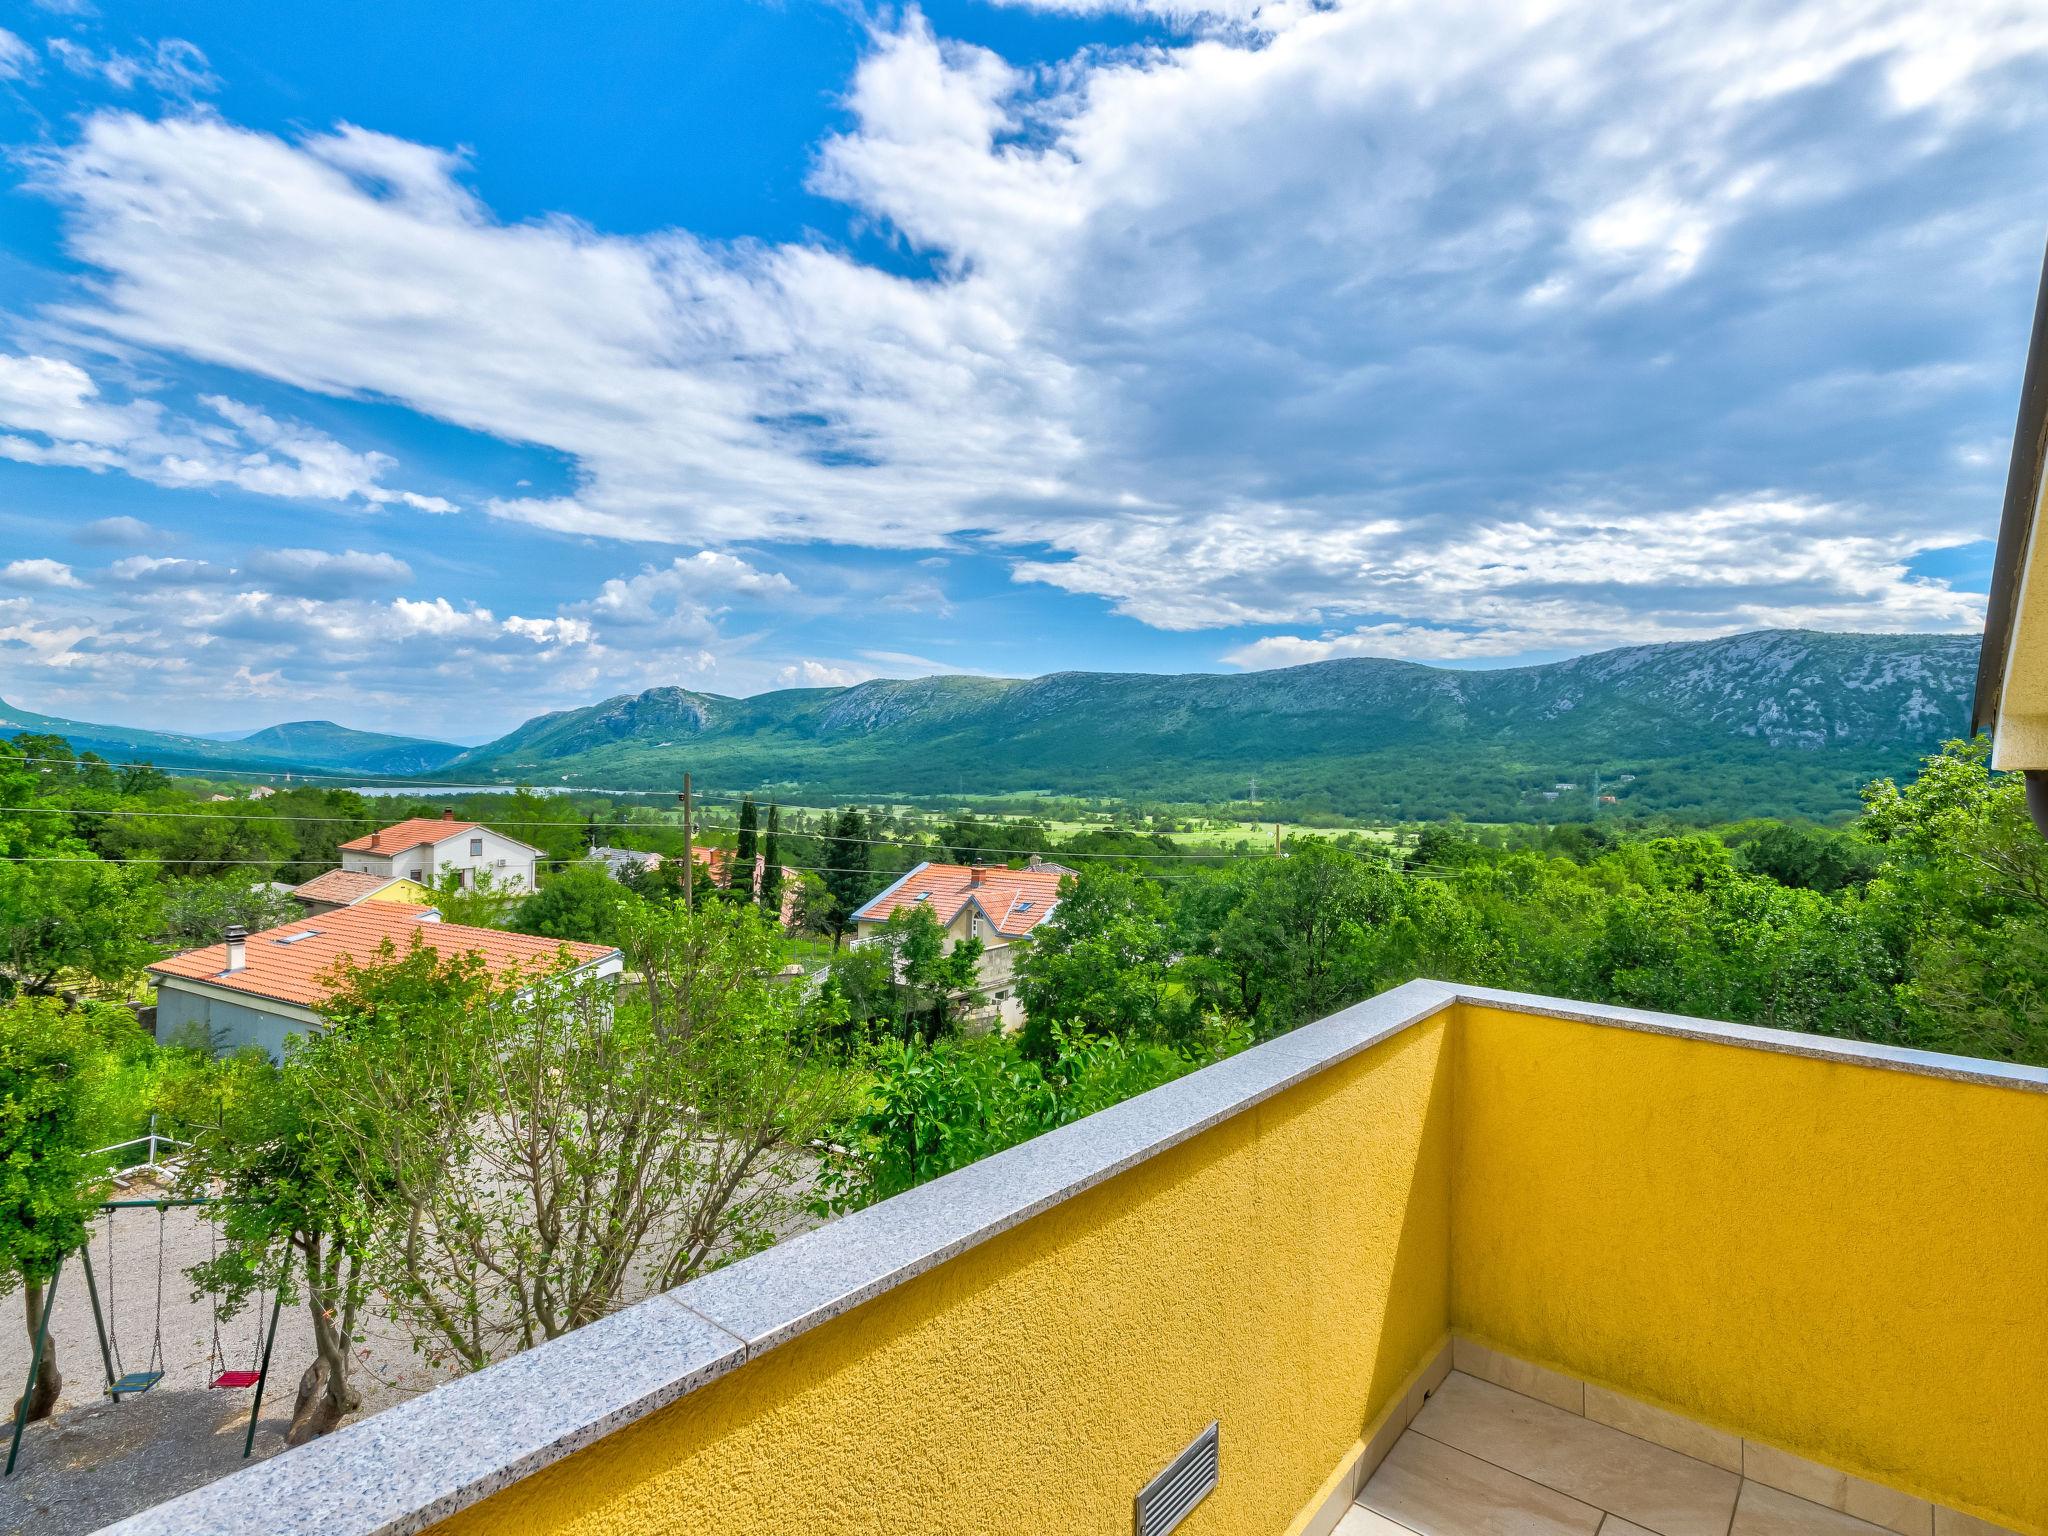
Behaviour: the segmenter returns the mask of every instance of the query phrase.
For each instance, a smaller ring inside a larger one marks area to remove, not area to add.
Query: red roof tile
[[[996,932],[1006,938],[1020,937],[1034,929],[1057,906],[1061,876],[1048,870],[1014,870],[991,866],[980,871],[980,883],[975,882],[976,869],[966,865],[926,863],[916,868],[855,912],[856,920],[881,922],[897,910],[918,905],[927,906],[942,926],[950,925],[970,902],[976,902]]]
[[[399,881],[403,877],[342,870],[329,870],[294,888],[290,894],[306,900],[346,905],[352,905]]]
[[[609,946],[562,941],[423,919],[433,909],[398,903],[365,903],[249,935],[244,969],[228,973],[225,942],[171,956],[148,968],[155,975],[193,979],[237,991],[309,1007],[324,1003],[332,990],[318,979],[345,956],[363,964],[372,962],[386,939],[402,955],[415,939],[445,955],[477,953],[495,974],[557,968],[565,949],[572,965],[585,965],[618,952]]]
[[[479,827],[478,823],[437,818],[412,818],[340,844],[341,850],[385,854],[403,853],[423,844],[431,844]]]

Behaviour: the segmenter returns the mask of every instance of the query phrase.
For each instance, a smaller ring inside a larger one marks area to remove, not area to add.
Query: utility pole
[[[694,856],[692,822],[692,798],[691,775],[686,771],[683,776],[683,788],[679,797],[683,805],[684,867],[684,889],[686,910],[694,912]]]

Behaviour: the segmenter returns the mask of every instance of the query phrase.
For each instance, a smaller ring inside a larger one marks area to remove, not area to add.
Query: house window
[[[469,856],[474,857],[481,857],[483,853],[483,840],[479,838],[472,838],[469,842]]]

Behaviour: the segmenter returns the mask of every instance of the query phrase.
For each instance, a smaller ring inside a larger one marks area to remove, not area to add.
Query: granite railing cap
[[[2047,1070],[1491,989],[1415,981],[846,1217],[270,1460],[261,1462],[106,1528],[123,1536],[397,1536],[424,1528],[702,1386],[760,1355],[1461,1001],[1595,1024],[2030,1091],[2048,1092]]]

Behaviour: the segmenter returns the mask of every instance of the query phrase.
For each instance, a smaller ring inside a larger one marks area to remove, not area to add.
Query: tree
[[[185,1187],[217,1196],[209,1211],[220,1224],[223,1245],[216,1257],[187,1271],[192,1280],[222,1297],[223,1316],[232,1316],[266,1284],[304,1306],[316,1356],[301,1378],[287,1439],[293,1445],[329,1432],[361,1404],[351,1371],[361,1315],[370,1295],[366,1248],[387,1182],[378,1170],[348,1166],[341,1153],[347,1142],[336,1108],[319,1089],[318,1065],[301,1054],[306,1037],[288,1043],[285,1064],[276,1067],[258,1050],[209,1063],[207,1070],[186,1080],[170,1108],[190,1139],[182,1172]]]
[[[305,909],[288,894],[269,883],[245,884],[241,880],[203,879],[170,880],[162,887],[162,910],[159,933],[166,942],[181,949],[219,942],[227,927],[237,924],[254,933],[297,920],[305,916]]]
[[[641,986],[537,974],[504,979],[423,948],[336,973],[335,1027],[310,1043],[302,1055],[352,1181],[389,1180],[372,1243],[376,1274],[418,1346],[474,1369],[768,1244],[806,1185],[812,1141],[846,1108],[845,1078],[810,1049],[823,1023],[807,990],[778,984],[779,934],[756,910],[709,902],[694,912],[651,904],[626,909],[623,944]]]
[[[1036,929],[1017,968],[1017,994],[1028,1016],[1022,1042],[1027,1055],[1047,1058],[1054,1050],[1056,1025],[1078,1026],[1099,1034],[1133,1040],[1158,1038],[1166,1032],[1170,1008],[1172,943],[1165,900],[1156,881],[1099,863],[1062,884],[1060,901],[1052,916]]]
[[[827,921],[837,949],[845,934],[854,929],[852,914],[867,900],[870,884],[869,821],[858,808],[848,806],[838,814],[824,840],[825,866],[821,876],[833,903]]]
[[[472,872],[450,868],[442,870],[435,884],[433,904],[445,920],[455,924],[489,927],[506,927],[526,894],[517,883],[500,881],[490,869],[479,869]]]
[[[159,895],[146,874],[75,853],[57,855],[58,862],[0,864],[0,998],[18,992],[49,995],[68,975],[116,986],[131,981],[157,953],[147,936],[158,929]]]
[[[779,919],[782,909],[782,879],[780,821],[779,805],[770,802],[762,845],[763,868],[759,903],[768,912]]]
[[[961,1018],[984,1000],[978,985],[978,965],[984,946],[979,938],[961,939],[948,948],[946,934],[927,907],[913,905],[894,911],[873,938],[834,957],[827,980],[827,996],[844,1008],[848,1023],[872,1036],[877,1033],[928,1043],[956,1029]]]
[[[751,901],[757,896],[754,884],[758,844],[758,811],[751,794],[743,797],[737,816],[737,833],[734,853],[731,861],[729,881],[734,889],[744,892],[744,899]]]
[[[123,1046],[145,1044],[128,1010],[92,1004],[74,1008],[37,996],[0,1005],[0,1295],[22,1288],[25,1324],[32,1349],[48,1284],[63,1260],[89,1240],[91,1220],[107,1186],[86,1157],[106,1127],[102,1091]],[[28,1418],[37,1421],[52,1413],[63,1383],[54,1337],[49,1341]]]
[[[600,865],[581,862],[546,878],[539,889],[520,902],[508,924],[514,931],[567,941],[616,944],[623,926],[625,908],[638,899]]]

